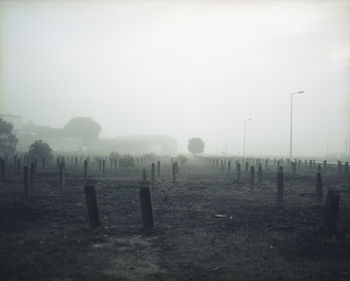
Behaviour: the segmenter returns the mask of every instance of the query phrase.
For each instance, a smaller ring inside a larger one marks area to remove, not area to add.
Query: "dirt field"
[[[297,170],[297,176],[292,176],[285,168],[284,183],[284,208],[276,208],[276,168],[271,167],[269,171],[263,170],[263,183],[251,188],[243,168],[241,183],[234,182],[235,166],[231,176],[203,160],[180,166],[176,184],[171,182],[170,165],[162,162],[161,177],[151,187],[155,225],[153,230],[143,230],[139,197],[139,183],[141,179],[142,167],[112,172],[107,171],[107,176],[103,177],[97,170],[89,171],[89,183],[95,185],[98,199],[101,226],[91,230],[88,224],[82,167],[76,168],[67,165],[65,188],[59,188],[57,169],[39,171],[27,200],[23,198],[23,181],[21,176],[10,173],[0,187],[0,280],[50,280],[54,281],[89,280],[266,280],[350,280],[350,182],[334,171],[323,175],[324,187],[324,201],[329,187],[341,191],[337,236],[327,236],[324,220],[325,204],[317,206],[315,195],[315,171],[308,172]]]

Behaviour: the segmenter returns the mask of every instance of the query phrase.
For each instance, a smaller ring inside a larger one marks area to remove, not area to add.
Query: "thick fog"
[[[187,151],[187,140],[192,137],[201,137],[206,143],[205,153],[243,154],[244,120],[251,118],[246,124],[246,155],[289,155],[290,105],[292,92],[306,91],[293,97],[293,152],[294,156],[325,155],[327,142],[329,153],[345,153],[346,141],[350,142],[350,67],[350,5],[348,1],[296,1],[280,3],[276,1],[106,1],[1,1],[0,44],[1,50],[1,112],[21,115],[26,123],[31,120],[37,124],[62,127],[74,116],[90,116],[103,127],[102,137],[129,135],[168,135],[177,138],[179,152]]]

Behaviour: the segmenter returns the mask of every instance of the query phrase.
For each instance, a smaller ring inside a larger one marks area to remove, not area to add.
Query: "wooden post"
[[[28,177],[29,179],[28,172],[28,166],[24,166],[24,198],[28,199],[27,198],[29,197],[28,184]]]
[[[86,199],[88,216],[88,220],[91,228],[93,228],[99,225],[100,224],[98,207],[97,202],[95,188],[94,186],[84,186],[84,188]]]
[[[254,189],[255,179],[255,168],[256,167],[252,166],[250,168],[250,185],[251,189]]]
[[[241,165],[238,161],[236,164],[236,168],[237,178],[236,177],[237,182],[239,182],[241,178]]]
[[[30,176],[29,187],[32,188],[34,187],[34,183],[35,169],[35,164],[33,161],[30,166]]]
[[[75,167],[78,167],[78,158],[76,156],[74,162],[75,160]]]
[[[88,161],[86,160],[84,160],[84,178],[86,181],[87,177],[87,173],[88,165]]]
[[[158,161],[157,164],[157,177],[160,178],[160,161]]]
[[[292,162],[292,168],[293,176],[296,176],[296,162]]]
[[[342,162],[338,160],[338,174],[340,175],[342,172]]]
[[[258,165],[258,184],[261,184],[262,182],[262,166],[260,162]]]
[[[349,162],[345,162],[344,170],[345,176],[348,176],[349,174]]]
[[[142,217],[143,223],[144,228],[153,228],[154,226],[152,203],[151,194],[148,181],[144,181],[140,183],[140,188],[139,192],[140,198]]]
[[[143,181],[147,181],[147,173],[146,169],[143,169],[143,173],[142,177]]]
[[[1,181],[5,181],[5,159],[1,158],[0,162],[1,166]]]
[[[62,188],[64,188],[64,164],[62,161],[59,165],[59,186]]]
[[[320,205],[322,204],[323,194],[323,187],[321,173],[319,172],[317,172],[316,177],[316,200],[318,205]]]
[[[173,163],[172,168],[172,183],[176,183],[176,167],[175,163]]]
[[[326,224],[327,230],[330,235],[334,235],[336,234],[337,226],[337,222],[339,207],[340,194],[337,192],[333,190],[329,190],[327,195],[326,216]]]
[[[105,170],[106,166],[105,164],[106,164],[105,158],[104,160],[103,158],[102,165],[102,170],[103,176],[106,176],[106,168]]]
[[[277,207],[281,208],[282,206],[283,208],[283,190],[284,186],[283,177],[283,167],[279,167],[278,169],[277,178]]]
[[[231,173],[231,160],[228,160],[227,169],[228,174],[230,177]]]
[[[154,182],[155,182],[155,163],[152,163],[151,168],[151,181]]]
[[[326,172],[327,168],[327,162],[325,159],[323,162],[323,171]]]

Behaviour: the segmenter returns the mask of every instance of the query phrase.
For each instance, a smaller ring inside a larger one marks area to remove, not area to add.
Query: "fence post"
[[[152,163],[151,166],[151,180],[154,184],[155,180],[155,163]]]
[[[97,202],[95,188],[94,186],[85,186],[84,189],[86,197],[87,208],[88,214],[88,218],[91,229],[99,225],[100,224],[98,207]]]
[[[24,198],[28,199],[27,198],[29,197],[28,184],[28,177],[29,179],[28,172],[28,166],[24,166]]]
[[[29,184],[30,188],[33,188],[34,184],[35,168],[35,164],[33,161],[30,166],[30,179]]]
[[[323,194],[323,187],[321,173],[319,172],[317,172],[316,177],[316,200],[318,205],[320,205],[322,204]]]
[[[61,162],[59,165],[59,186],[62,188],[64,188],[64,162]]]
[[[279,207],[279,208],[283,207],[283,190],[284,186],[283,177],[283,167],[279,167],[278,169],[277,176],[277,207]]]
[[[254,179],[255,175],[255,170],[254,166],[251,166],[250,169],[250,185],[251,189],[254,189],[255,177]]]
[[[334,235],[336,234],[337,226],[337,222],[339,207],[340,194],[337,192],[333,190],[329,190],[327,195],[326,216],[326,224],[327,230],[330,235]]]
[[[151,194],[148,181],[144,181],[140,183],[140,188],[139,192],[140,198],[141,207],[142,217],[144,228],[150,228],[154,227],[153,211],[152,206]]]
[[[172,182],[175,183],[176,183],[176,166],[174,162],[172,165]]]

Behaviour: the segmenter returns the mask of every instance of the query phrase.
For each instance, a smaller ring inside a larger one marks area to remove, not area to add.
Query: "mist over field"
[[[101,137],[137,135],[167,135],[178,139],[178,152],[187,152],[188,138],[199,137],[205,141],[205,153],[243,155],[244,121],[251,118],[246,124],[246,155],[289,155],[290,111],[291,93],[301,91],[305,93],[293,97],[293,156],[325,156],[328,143],[328,154],[350,154],[350,77],[349,73],[350,45],[350,5],[348,1],[164,1],[0,1],[0,91],[0,113],[20,115],[27,122],[60,128],[75,116],[89,116],[102,126]]]

